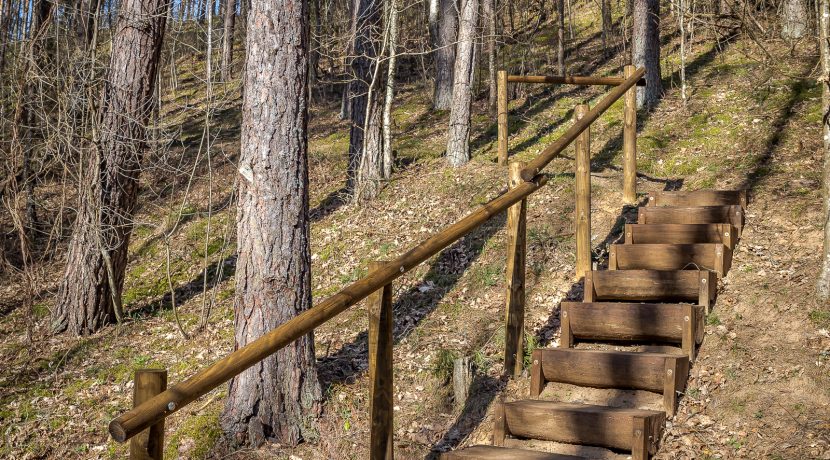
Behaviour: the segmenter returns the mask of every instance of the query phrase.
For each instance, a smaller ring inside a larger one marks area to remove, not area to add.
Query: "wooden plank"
[[[559,346],[565,348],[571,348],[573,345],[573,336],[570,325],[570,302],[560,302],[560,341]]]
[[[591,270],[591,190],[590,167],[590,127],[588,127],[576,138],[575,147],[575,210],[574,214],[576,243],[576,278],[582,278],[586,272]],[[589,110],[588,104],[579,104],[574,111],[574,117],[577,122],[583,118]]]
[[[508,108],[509,104],[508,97],[507,72],[503,70],[499,70],[497,76],[497,82],[498,86],[497,91],[497,104],[498,108],[497,119],[498,124],[497,135],[498,164],[503,166],[508,164],[508,139],[509,135],[508,114]]]
[[[369,458],[373,460],[393,460],[393,404],[393,319],[392,288],[391,283],[370,295],[368,302],[369,324],[368,330],[369,348],[370,414],[371,425],[370,440],[370,453]],[[382,267],[381,263],[375,262],[370,265],[370,270],[376,270]]]
[[[562,348],[540,349],[539,360],[544,382],[555,382],[595,388],[611,388],[645,390],[660,393],[665,389],[664,371],[666,359],[674,357],[670,354],[600,350],[582,350]]]
[[[716,277],[712,271],[702,270],[698,272],[698,305],[703,306],[706,316],[710,313],[712,301],[715,299],[716,289]]]
[[[728,205],[726,206],[705,206],[683,207],[653,206],[639,207],[638,212],[638,224],[731,224],[736,230],[739,237],[744,223],[744,216],[742,208],[737,205]]]
[[[479,445],[444,453],[439,457],[443,460],[586,460],[582,457],[530,450],[507,448],[503,447]]]
[[[674,343],[681,343],[683,335],[683,324],[684,314],[687,304],[633,303],[600,302],[596,303],[562,302],[562,309],[567,310],[569,327],[575,339],[621,341],[652,341]]]
[[[130,460],[162,460],[164,449],[164,419],[141,432],[130,440]],[[165,390],[167,385],[167,371],[160,369],[139,369],[135,371],[133,399],[134,407],[138,406]]]
[[[525,291],[526,245],[526,224],[527,204],[525,199],[509,208],[507,214],[507,235],[508,239],[506,271],[507,279],[505,321],[506,332],[505,337],[505,373],[516,377],[520,376],[522,372],[524,352],[524,325]],[[520,173],[525,164],[521,162],[514,162],[509,165],[509,187],[514,188],[522,184]]]
[[[661,412],[636,409],[613,408],[601,406],[552,402],[539,400],[522,400],[504,404],[504,412],[507,434],[517,437],[577,444],[590,445],[627,450],[631,450],[633,426],[635,417],[657,418],[664,421],[665,414]]]
[[[703,206],[738,205],[746,209],[748,200],[747,197],[747,190],[698,190],[694,191],[657,191],[649,193],[648,206],[682,206],[686,207]]]
[[[626,224],[624,229],[625,239],[625,244],[691,244],[720,243],[734,250],[736,232],[730,224]]]
[[[542,360],[541,349],[535,349],[532,354],[532,359],[530,375],[531,379],[530,384],[530,398],[536,398],[544,389],[546,382],[544,378],[541,364]]]
[[[606,77],[584,76],[541,76],[519,75],[509,75],[507,78],[509,82],[524,83],[566,84],[581,85],[588,86],[592,85],[601,86],[616,86],[625,82],[628,77]],[[645,86],[645,80],[642,78],[636,82],[636,86]]]
[[[505,413],[505,403],[503,399],[496,402],[494,410],[493,423],[494,423],[493,434],[493,446],[504,446],[507,435],[507,431]]]
[[[683,356],[681,357],[668,357],[665,361],[663,399],[664,409],[669,417],[674,416],[677,402],[677,393],[683,391],[688,380],[689,368],[689,357]]]
[[[636,175],[637,171],[636,162],[636,152],[637,148],[636,143],[637,118],[636,103],[636,88],[632,87],[626,92],[624,97],[623,132],[623,199],[624,203],[631,205],[635,204],[637,200],[636,195]],[[624,68],[624,74],[626,78],[631,77],[635,71],[634,65],[626,65]]]
[[[668,271],[646,270],[606,270],[591,272],[594,300],[625,301],[699,301],[701,297],[700,279],[703,275],[708,280],[711,273],[707,270],[678,270]]]
[[[649,270],[668,270],[705,269],[714,271],[721,276],[725,275],[731,264],[732,251],[720,243],[706,243],[701,244],[615,244],[610,246],[609,269],[630,270],[634,269]]]

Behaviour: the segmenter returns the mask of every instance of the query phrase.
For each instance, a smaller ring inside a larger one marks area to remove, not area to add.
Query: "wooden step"
[[[585,460],[585,458],[576,456],[543,452],[523,449],[517,449],[494,446],[478,445],[444,453],[439,457],[443,460],[474,460],[478,459],[483,460]]]
[[[507,436],[585,445],[590,445],[631,451],[633,460],[646,460],[649,454],[655,453],[661,436],[665,419],[665,412],[555,402],[538,400],[522,400],[497,405],[494,420],[494,445],[503,446]]]
[[[712,301],[715,297],[717,276],[709,270],[677,270],[669,271],[647,270],[605,270],[586,272],[583,302],[608,301],[621,301],[694,302],[704,307],[707,315]]]
[[[644,390],[663,394],[664,411],[673,417],[678,392],[684,390],[689,370],[689,358],[685,356],[660,353],[653,353],[595,350],[578,350],[570,348],[548,348],[533,350],[532,359],[530,397],[537,398],[548,382],[563,383],[587,387]]]
[[[566,301],[561,303],[560,319],[561,329],[560,346],[571,348],[576,340],[680,343],[684,353],[691,360],[695,359],[696,345],[702,343],[704,328],[704,307],[690,304],[623,303],[605,302],[587,303]]]
[[[667,206],[648,206],[638,208],[638,224],[731,224],[736,230],[739,237],[744,223],[744,214],[740,205],[727,205],[725,206],[671,207]]]
[[[737,240],[736,230],[729,224],[625,224],[625,244],[686,244],[719,243],[723,244],[733,250]]]
[[[615,244],[611,245],[609,257],[609,270],[673,270],[702,269],[712,270],[720,276],[725,276],[731,266],[732,250],[720,243],[706,243],[704,244],[639,244],[635,245]]]
[[[745,210],[747,206],[747,190],[699,190],[695,191],[658,191],[649,193],[647,204],[649,206],[706,206],[739,205]]]

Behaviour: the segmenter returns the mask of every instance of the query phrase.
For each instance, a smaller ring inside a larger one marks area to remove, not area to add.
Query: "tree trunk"
[[[78,335],[92,333],[114,320],[120,306],[133,213],[136,205],[141,158],[146,145],[147,123],[152,111],[154,91],[169,2],[162,0],[122,0],[119,11],[119,20],[112,38],[112,50],[107,79],[103,85],[99,117],[100,135],[93,152],[88,152],[82,175],[77,219],[69,247],[65,274],[59,290],[57,305],[53,313],[53,329],[58,332],[67,330]]]
[[[352,64],[353,79],[350,84],[351,102],[351,119],[347,186],[355,200],[365,200],[374,198],[379,191],[383,162],[383,146],[381,120],[382,114],[382,99],[380,95],[382,72],[377,59],[380,42],[378,32],[382,30],[382,13],[381,2],[376,0],[356,0],[356,32],[354,36],[354,56]]]
[[[602,38],[603,56],[609,56],[608,42],[611,34],[612,21],[610,0],[601,0],[602,31]]]
[[[484,0],[482,7],[484,19],[487,23],[486,41],[488,60],[488,75],[489,83],[488,106],[491,116],[497,115],[497,90],[496,57],[496,23],[497,21],[495,7],[495,0]]]
[[[566,72],[564,44],[565,38],[565,23],[564,19],[565,15],[565,0],[557,0],[557,14],[558,18],[557,35],[557,59],[559,74],[564,76]]]
[[[452,166],[461,166],[470,160],[469,140],[471,127],[471,116],[472,88],[475,67],[475,38],[478,15],[478,0],[461,0],[461,18],[458,37],[458,51],[454,71],[454,80],[452,106],[449,123],[447,147],[447,155],[449,162]]]
[[[435,77],[434,85],[433,108],[437,110],[446,110],[450,108],[453,101],[454,69],[456,58],[456,31],[458,27],[458,12],[456,0],[439,0],[438,30],[436,48],[434,55]]]
[[[251,6],[247,32],[240,161],[239,168],[241,175],[237,210],[238,254],[236,274],[235,312],[235,349],[240,348],[311,307],[311,282],[308,207],[307,127],[308,12],[307,1],[282,1],[254,0]],[[316,420],[321,410],[321,393],[316,373],[313,334],[309,333],[231,380],[227,400],[219,422],[233,445],[259,446],[268,439],[289,446],[317,437]]]
[[[351,110],[352,106],[351,95],[352,76],[349,73],[352,66],[352,60],[354,52],[354,40],[349,40],[345,53],[344,64],[344,76],[343,89],[341,95],[341,107],[339,116],[341,120],[345,120],[351,118]],[[355,37],[357,31],[356,2],[358,0],[348,0],[350,11],[350,37]]]
[[[93,33],[93,16],[98,13],[96,10],[97,0],[82,0],[79,4],[79,10],[77,14],[75,26],[77,38],[83,49],[86,49],[89,45],[92,39]]]
[[[225,0],[223,41],[222,52],[221,75],[222,81],[226,82],[231,79],[231,72],[233,56],[233,48],[236,8],[236,0]]]
[[[396,71],[398,29],[398,8],[396,0],[387,0],[388,10],[388,54],[389,58],[387,70],[386,85],[386,91],[383,112],[383,155],[382,178],[387,179],[391,178],[393,166],[392,132],[393,128],[392,107],[394,100],[394,92]]]
[[[662,96],[663,92],[661,80],[660,57],[660,33],[659,0],[634,0],[632,43],[632,62],[637,67],[645,67],[645,73],[646,87],[638,87],[637,94],[637,108],[652,108]]]
[[[823,116],[822,120],[824,156],[823,193],[824,230],[823,255],[821,269],[817,287],[818,296],[825,301],[830,299],[830,0],[820,0],[820,7],[819,18],[820,57],[822,68],[822,77],[820,81],[822,88],[822,108]]]
[[[784,0],[781,12],[781,17],[782,37],[786,39],[795,39],[803,37],[807,32],[808,16],[806,2],[805,0]]]

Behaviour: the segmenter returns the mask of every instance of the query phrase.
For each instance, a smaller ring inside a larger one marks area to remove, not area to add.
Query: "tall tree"
[[[231,72],[233,53],[233,46],[236,11],[236,0],[225,0],[224,23],[224,27],[222,47],[221,77],[223,81],[228,82],[231,78]]]
[[[438,13],[436,30],[434,59],[435,73],[433,100],[433,108],[437,110],[446,110],[450,108],[453,101],[454,81],[454,69],[456,58],[456,32],[458,28],[458,8],[456,0],[438,0]]]
[[[638,87],[637,94],[637,107],[653,107],[662,96],[663,92],[661,79],[660,56],[660,16],[659,0],[634,0],[633,17],[632,48],[632,60],[634,65],[638,67],[645,67],[646,87]]]
[[[378,193],[383,173],[382,101],[383,73],[378,58],[382,55],[380,35],[382,28],[382,2],[378,0],[355,0],[355,12],[354,57],[351,61],[352,80],[349,86],[351,102],[350,114],[351,118],[349,151],[348,152],[348,180],[347,187],[355,200],[371,199]]]
[[[560,75],[565,75],[566,71],[565,58],[565,4],[565,0],[555,0],[557,3],[557,16],[558,20],[557,33],[557,56],[558,70]]]
[[[601,0],[602,32],[601,30],[602,37],[603,56],[609,56],[608,42],[610,37],[612,24],[611,9],[610,0]]]
[[[447,155],[450,165],[459,166],[468,162],[471,156],[469,142],[471,126],[471,108],[475,62],[475,39],[478,16],[478,0],[461,0],[461,17],[458,37],[457,54],[454,71],[454,80],[452,106],[449,123],[447,146]]]
[[[807,3],[806,0],[783,0],[781,7],[781,33],[783,38],[790,39],[795,39],[803,37],[806,34],[808,21]]]
[[[823,189],[824,233],[822,265],[817,288],[819,297],[824,300],[830,299],[830,0],[820,0],[818,21],[820,48],[819,46],[822,74],[820,80],[822,87],[822,108],[823,116],[822,120],[824,156]]]
[[[65,272],[52,318],[53,329],[58,332],[67,330],[75,334],[88,334],[113,321],[119,312],[127,258],[127,249],[133,225],[132,218],[136,203],[141,160],[146,145],[147,123],[153,108],[153,98],[169,2],[164,0],[123,0],[119,7],[119,20],[113,33],[108,76],[103,86],[99,116],[98,137],[92,152],[86,152],[79,193],[78,214],[69,247]]]
[[[242,347],[311,306],[307,145],[308,99],[308,0],[252,0],[247,29],[240,161],[239,170],[241,174],[237,210],[238,252],[235,301],[235,348]],[[269,439],[290,446],[317,436],[315,419],[320,415],[321,393],[316,373],[313,335],[310,333],[231,379],[228,398],[220,422],[233,444],[257,446]]]
[[[488,100],[488,107],[491,115],[496,115],[497,111],[497,82],[496,59],[496,37],[497,31],[496,27],[497,21],[497,17],[495,9],[495,0],[483,0],[482,7],[482,15],[487,27],[485,34],[486,38],[485,40],[487,49],[489,89]]]
[[[386,14],[388,26],[387,41],[388,56],[389,56],[387,68],[385,101],[383,107],[383,145],[382,178],[388,179],[392,176],[393,162],[392,133],[393,127],[392,106],[394,101],[397,60],[397,46],[399,32],[398,17],[398,5],[396,0],[386,0],[384,3],[388,12]]]

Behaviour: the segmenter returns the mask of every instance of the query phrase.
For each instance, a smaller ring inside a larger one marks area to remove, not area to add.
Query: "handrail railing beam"
[[[606,77],[584,76],[542,76],[520,75],[510,75],[506,77],[508,82],[523,83],[565,84],[588,86],[596,85],[599,86],[616,86],[625,83],[626,77]],[[637,86],[645,86],[645,79],[640,78],[636,83]]]

